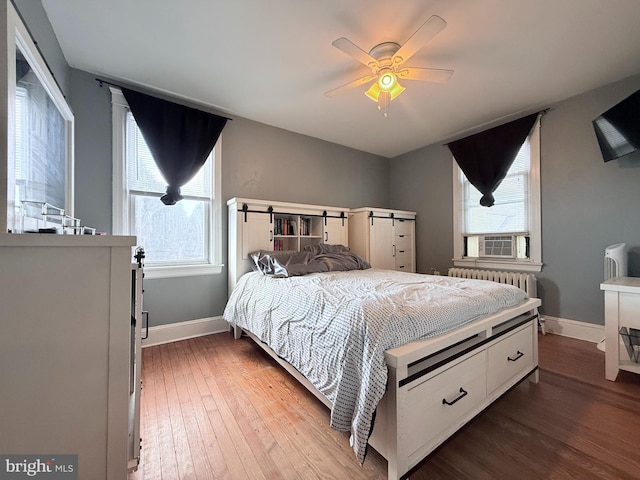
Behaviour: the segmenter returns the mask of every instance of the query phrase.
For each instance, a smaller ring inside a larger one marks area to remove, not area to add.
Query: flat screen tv
[[[592,122],[604,162],[607,162],[632,153],[640,148],[640,89],[603,113]]]

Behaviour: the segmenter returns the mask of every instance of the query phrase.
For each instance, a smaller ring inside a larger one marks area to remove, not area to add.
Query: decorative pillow
[[[343,253],[351,251],[349,248],[343,245],[319,244],[315,245],[306,245],[304,248],[305,251],[309,251],[314,255],[330,253]]]
[[[312,258],[314,262],[320,262],[325,264],[329,271],[338,271],[363,270],[371,268],[371,265],[365,260],[354,253],[349,251],[344,251],[339,253],[325,253],[316,255]]]
[[[268,251],[260,250],[249,254],[252,260],[252,267],[256,270],[266,275],[277,277],[285,277],[290,276],[289,269],[294,270],[299,270],[299,267],[291,267],[294,265],[306,265],[312,258],[312,253],[305,251]]]

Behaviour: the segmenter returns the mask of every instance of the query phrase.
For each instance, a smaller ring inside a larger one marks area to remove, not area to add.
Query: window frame
[[[200,263],[190,264],[178,263],[171,265],[145,266],[145,279],[166,278],[218,274],[222,273],[222,230],[221,223],[222,219],[221,188],[221,165],[222,137],[221,135],[213,149],[213,162],[211,166],[213,179],[211,203],[208,207],[209,215],[209,263]],[[126,124],[129,107],[124,96],[119,88],[110,86],[112,101],[112,127],[113,137],[112,141],[113,163],[113,220],[112,227],[114,235],[133,235],[130,215],[131,209],[131,200],[127,185],[126,144]]]
[[[453,172],[453,237],[454,255],[452,260],[455,267],[498,269],[508,271],[540,272],[543,267],[541,241],[541,208],[540,185],[540,140],[541,116],[538,117],[528,138],[530,142],[530,168],[528,176],[529,187],[528,215],[530,246],[529,259],[504,259],[473,257],[464,257],[464,196],[462,176],[462,172],[454,158],[452,156]],[[489,235],[495,232],[484,232]]]

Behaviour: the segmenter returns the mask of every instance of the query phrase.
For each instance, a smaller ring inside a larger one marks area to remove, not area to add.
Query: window
[[[221,233],[217,223],[220,219],[219,189],[215,183],[219,182],[220,150],[220,138],[205,164],[195,177],[180,190],[184,198],[175,205],[165,206],[160,200],[166,189],[166,184],[152,156],[120,90],[112,88],[114,148],[114,234],[136,235],[138,244],[145,248],[146,278],[152,278],[220,273]]]
[[[497,268],[508,270],[541,271],[540,201],[539,166],[539,118],[531,133],[523,145],[501,184],[494,193],[495,204],[489,208],[481,206],[479,202],[482,195],[467,179],[453,159],[454,195],[454,266]]]
[[[0,187],[0,221],[5,231],[30,231],[45,227],[61,228],[73,214],[73,153],[74,117],[60,89],[15,9],[8,3],[7,22],[8,35],[8,62],[16,67],[8,70],[8,95],[7,162],[0,167],[0,176],[6,180]]]

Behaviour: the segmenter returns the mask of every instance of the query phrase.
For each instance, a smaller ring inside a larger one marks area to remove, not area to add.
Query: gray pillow
[[[320,254],[343,253],[351,251],[349,248],[343,245],[319,244],[315,245],[306,245],[303,250],[311,252],[314,256]]]

